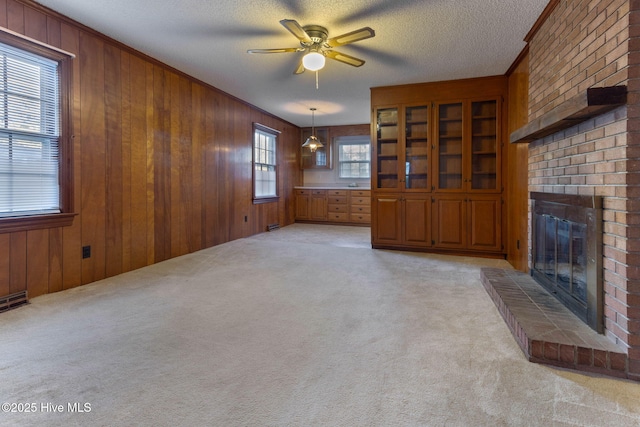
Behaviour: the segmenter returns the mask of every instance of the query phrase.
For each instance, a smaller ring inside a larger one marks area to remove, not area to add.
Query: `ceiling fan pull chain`
[[[317,91],[319,89],[318,82],[318,73],[317,69],[315,73],[316,75],[316,87]]]

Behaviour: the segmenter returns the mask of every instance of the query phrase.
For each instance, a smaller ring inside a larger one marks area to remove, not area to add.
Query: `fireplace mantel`
[[[586,91],[568,100],[524,126],[510,134],[510,143],[528,143],[545,137],[576,125],[591,118],[604,113],[617,107],[626,104],[627,94],[627,86],[613,86],[607,87],[590,88]]]

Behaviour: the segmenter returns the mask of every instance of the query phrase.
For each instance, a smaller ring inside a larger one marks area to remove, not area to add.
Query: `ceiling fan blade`
[[[302,50],[299,48],[277,48],[273,49],[251,49],[247,50],[248,53],[255,54],[262,54],[279,53],[296,52]]]
[[[285,28],[293,34],[296,38],[302,42],[307,43],[313,43],[311,38],[297,21],[288,19],[284,19],[279,22],[285,27]]]
[[[302,74],[305,70],[304,66],[302,62],[303,61],[300,61],[297,68],[294,72],[294,74]]]
[[[365,61],[355,57],[341,53],[331,50],[326,50],[325,53],[328,57],[343,63],[357,67],[364,65]]]
[[[376,36],[375,35],[375,31],[369,27],[363,27],[363,28],[328,39],[326,43],[331,47],[336,47],[344,45],[362,40]]]

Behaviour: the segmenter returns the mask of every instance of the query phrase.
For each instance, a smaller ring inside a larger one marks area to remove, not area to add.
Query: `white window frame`
[[[278,137],[280,132],[260,124],[254,122],[253,127],[252,161],[253,181],[253,203],[265,203],[279,200],[278,191]]]
[[[349,136],[337,137],[335,140],[336,143],[338,178],[344,180],[369,180],[371,177],[371,143],[369,135],[363,135],[361,136]],[[347,145],[366,145],[368,155],[368,159],[364,160],[347,160],[342,158],[342,147]],[[355,177],[351,176],[343,176],[343,164],[368,164],[368,175]]]

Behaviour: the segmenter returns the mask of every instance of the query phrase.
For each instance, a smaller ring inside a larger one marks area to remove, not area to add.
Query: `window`
[[[339,177],[351,179],[364,178],[370,178],[370,142],[369,137],[361,136],[355,137],[341,137],[337,139],[338,151],[338,159]]]
[[[254,200],[255,203],[262,203],[277,200],[277,136],[280,132],[258,124],[254,124],[253,174]]]
[[[64,100],[63,93],[68,97],[68,70],[62,65],[73,56],[10,34],[0,33],[0,232],[70,225],[73,215],[70,211],[70,161],[65,156],[67,149],[62,145],[63,131],[63,111],[67,120],[68,98]]]

